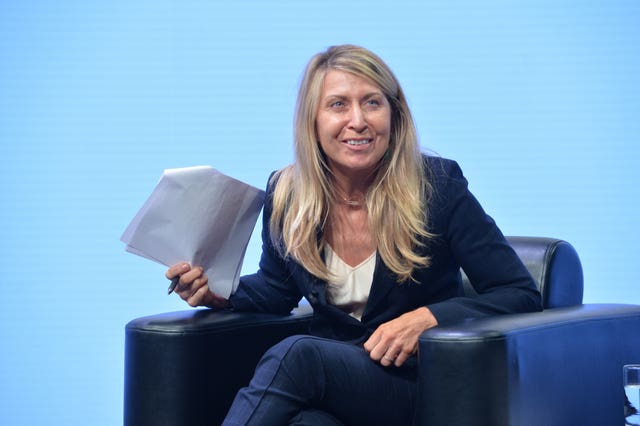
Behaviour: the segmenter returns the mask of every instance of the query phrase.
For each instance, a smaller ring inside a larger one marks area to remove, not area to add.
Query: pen
[[[180,276],[178,275],[172,279],[170,285],[169,285],[167,294],[170,295],[175,289],[179,282]]]

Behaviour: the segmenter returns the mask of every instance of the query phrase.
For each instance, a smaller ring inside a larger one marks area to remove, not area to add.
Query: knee
[[[286,338],[269,349],[264,355],[259,363],[259,367],[265,368],[283,373],[292,380],[297,381],[305,381],[314,380],[322,382],[323,369],[324,361],[322,339],[311,336],[301,335],[297,335]]]
[[[318,348],[321,344],[316,337],[300,335],[289,337],[270,348],[264,355],[258,365],[254,376],[265,376],[272,377],[277,386],[289,389],[295,389],[295,393],[303,397],[308,401],[317,399],[323,392],[325,382],[321,352]]]
[[[310,367],[318,361],[320,357],[320,348],[321,344],[319,339],[313,336],[301,335],[295,335],[286,338],[269,349],[262,358],[273,357],[281,362],[296,363],[302,360],[306,366]]]

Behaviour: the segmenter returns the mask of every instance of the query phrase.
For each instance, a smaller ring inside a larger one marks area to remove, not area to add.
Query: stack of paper
[[[249,240],[264,201],[264,191],[258,189],[223,174],[207,165],[165,170],[155,189],[131,222],[121,237],[128,251],[169,266],[184,261],[203,268],[209,279],[209,287],[215,293],[226,298],[234,291],[238,285],[242,263]]]

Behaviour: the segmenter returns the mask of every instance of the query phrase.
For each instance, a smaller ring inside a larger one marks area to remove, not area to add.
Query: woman
[[[467,183],[455,161],[421,155],[414,124],[404,95],[393,73],[380,58],[364,48],[347,45],[333,47],[311,58],[301,83],[295,114],[295,163],[271,175],[263,215],[263,250],[258,273],[242,277],[238,290],[227,300],[210,292],[202,268],[180,263],[167,270],[167,279],[180,275],[177,293],[192,306],[230,307],[235,310],[287,313],[305,296],[315,310],[309,336],[291,336],[269,350],[260,361],[250,385],[239,392],[224,423],[229,425],[332,424],[412,424],[416,391],[415,353],[419,335],[428,328],[496,314],[536,311],[541,309],[540,296],[529,274],[492,220],[467,189]],[[463,297],[459,268],[463,267],[479,296],[473,299]]]

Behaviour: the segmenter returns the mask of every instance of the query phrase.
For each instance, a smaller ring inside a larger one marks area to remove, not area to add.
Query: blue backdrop
[[[331,44],[356,43],[372,49],[388,62],[403,84],[418,125],[422,146],[459,161],[470,181],[470,187],[506,234],[554,236],[571,241],[581,255],[585,273],[585,302],[640,302],[633,272],[637,269],[636,246],[640,236],[635,220],[638,204],[640,116],[640,2],[634,0],[586,1],[334,1],[142,1],[0,0],[0,195],[0,257],[4,289],[0,304],[0,424],[114,425],[121,423],[124,325],[133,317],[187,308],[176,296],[167,297],[163,267],[125,252],[118,238],[166,168],[206,164],[261,188],[270,172],[291,161],[291,119],[296,89],[304,65],[311,55]],[[244,272],[255,270],[260,244],[253,238],[246,257]]]

